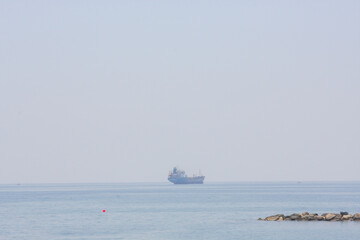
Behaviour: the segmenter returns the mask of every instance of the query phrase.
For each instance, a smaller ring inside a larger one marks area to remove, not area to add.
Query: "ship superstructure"
[[[201,175],[202,174],[196,175],[195,175],[192,177],[188,177],[185,173],[185,171],[181,170],[176,167],[174,167],[172,171],[169,172],[168,179],[171,182],[175,184],[203,184],[203,183],[205,176]]]

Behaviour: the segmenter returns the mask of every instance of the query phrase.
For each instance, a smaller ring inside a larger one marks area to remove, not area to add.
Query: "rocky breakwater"
[[[280,214],[269,216],[265,218],[264,219],[260,218],[257,220],[268,221],[329,221],[333,222],[338,221],[356,221],[360,222],[360,213],[355,213],[357,214],[352,215],[347,212],[340,212],[339,214],[335,213],[325,213],[320,215],[316,213],[311,213],[305,212],[298,214],[296,213],[289,215]]]

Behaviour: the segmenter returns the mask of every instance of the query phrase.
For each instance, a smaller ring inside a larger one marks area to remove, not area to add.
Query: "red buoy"
[[[101,211],[104,213],[107,211],[105,209]]]

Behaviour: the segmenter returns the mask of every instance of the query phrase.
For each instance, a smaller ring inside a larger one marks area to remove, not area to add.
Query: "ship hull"
[[[175,184],[203,184],[204,179],[205,177],[203,176],[199,176],[201,177],[189,177],[173,178],[168,178],[169,181]]]

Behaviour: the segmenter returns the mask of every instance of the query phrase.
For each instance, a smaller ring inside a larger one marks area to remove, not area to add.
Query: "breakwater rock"
[[[332,221],[330,222],[337,221],[359,221],[360,223],[360,213],[356,213],[352,215],[347,212],[333,213],[325,213],[320,215],[316,213],[312,213],[305,212],[298,214],[296,213],[289,215],[280,214],[269,216],[265,218],[264,219],[260,218],[257,220],[268,221]]]

